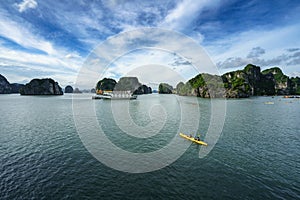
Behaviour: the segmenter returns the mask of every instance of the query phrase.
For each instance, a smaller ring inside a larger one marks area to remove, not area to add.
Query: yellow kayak
[[[186,139],[201,145],[207,146],[207,142],[206,144],[204,141],[199,141],[195,139],[194,138],[189,136],[182,133],[180,133],[180,136]]]

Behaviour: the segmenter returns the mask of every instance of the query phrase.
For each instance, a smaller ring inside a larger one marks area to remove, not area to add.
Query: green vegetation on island
[[[268,69],[267,69],[263,71],[262,70],[262,74],[266,75],[268,74],[272,74],[274,79],[274,83],[275,87],[274,86],[275,92],[275,94],[282,95],[290,94],[291,88],[291,81],[288,76],[284,75],[281,69],[277,67],[272,68]]]
[[[110,91],[114,90],[115,86],[118,83],[113,79],[109,78],[105,78],[99,81],[98,82],[96,85],[96,91],[103,91],[107,90]]]
[[[260,67],[250,64],[248,64],[243,70],[239,70],[226,73],[221,76],[202,73],[189,80],[187,83],[178,83],[176,87],[176,93],[180,95],[187,96],[196,96],[206,98],[222,97],[231,98],[244,98],[252,96],[273,95],[300,95],[300,77],[290,78],[282,73],[280,68],[276,67],[262,71],[262,73]]]
[[[172,94],[173,92],[173,87],[170,85],[166,83],[160,83],[159,85],[158,92],[161,94]]]
[[[300,78],[298,77],[294,78],[296,77],[292,77],[291,80],[291,95],[300,95]]]
[[[192,92],[193,90],[191,85],[190,82],[188,82],[185,84],[182,82],[181,82],[177,84],[176,89],[176,93],[177,93],[183,96],[191,96],[192,94]]]

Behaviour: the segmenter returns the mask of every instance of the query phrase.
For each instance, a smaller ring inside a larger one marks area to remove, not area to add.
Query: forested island
[[[181,82],[177,84],[176,89],[165,83],[161,83],[159,86],[159,93],[173,93],[184,96],[195,96],[205,98],[217,98],[221,97],[232,98],[244,98],[252,96],[277,95],[300,95],[300,77],[290,78],[288,76],[284,75],[281,69],[277,67],[272,68],[261,71],[260,67],[250,64],[248,64],[244,69],[226,73],[221,76],[208,74],[205,73],[199,74],[185,83]]]

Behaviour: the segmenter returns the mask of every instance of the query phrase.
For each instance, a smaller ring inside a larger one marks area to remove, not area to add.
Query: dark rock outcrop
[[[92,93],[96,93],[96,89],[94,88],[93,88],[89,91]]]
[[[157,91],[161,94],[172,94],[173,92],[173,87],[170,85],[166,83],[160,83],[159,85],[159,89],[158,87],[159,91]]]
[[[74,91],[72,86],[68,85],[67,87],[66,85],[64,92],[67,93],[73,93],[73,91]]]
[[[0,74],[0,94],[7,94],[11,93],[11,89],[10,84],[5,77]]]
[[[10,84],[6,78],[0,74],[0,94],[4,94],[19,93],[19,90],[25,85],[21,84],[15,83]]]
[[[113,91],[115,87],[115,85],[118,83],[113,79],[109,78],[105,78],[99,81],[98,82],[96,85],[96,91],[99,95],[100,94],[104,91],[106,90]]]
[[[135,90],[133,94],[139,95],[144,94],[151,94],[152,92],[152,88],[145,85],[141,85],[137,90]]]
[[[262,71],[262,74],[271,76],[270,75],[272,74],[274,78],[275,86],[275,94],[278,95],[286,95],[290,94],[291,90],[291,81],[288,76],[284,75],[281,69],[277,67],[273,67],[275,68],[272,68]]]
[[[20,89],[25,86],[23,85],[25,84],[12,83],[11,85],[10,83],[11,89],[11,93],[20,93]]]
[[[32,80],[23,87],[20,90],[20,94],[23,95],[63,95],[63,93],[62,89],[57,82],[56,83],[53,79],[47,78],[45,79],[34,79]]]

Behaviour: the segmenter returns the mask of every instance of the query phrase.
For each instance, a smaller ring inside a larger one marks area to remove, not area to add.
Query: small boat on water
[[[184,138],[191,141],[201,145],[207,146],[208,144],[203,141],[195,139],[195,138],[189,136],[182,133],[179,134],[179,135]]]
[[[288,95],[287,95],[282,98],[300,98],[300,96]]]
[[[124,100],[128,99],[129,100],[137,99],[137,95],[134,95],[130,92],[132,91],[110,91],[108,92],[104,92],[101,94],[96,94],[96,95],[92,97],[92,99],[96,99],[111,100]]]
[[[275,103],[270,101],[268,102],[266,102],[263,104],[272,105]]]

